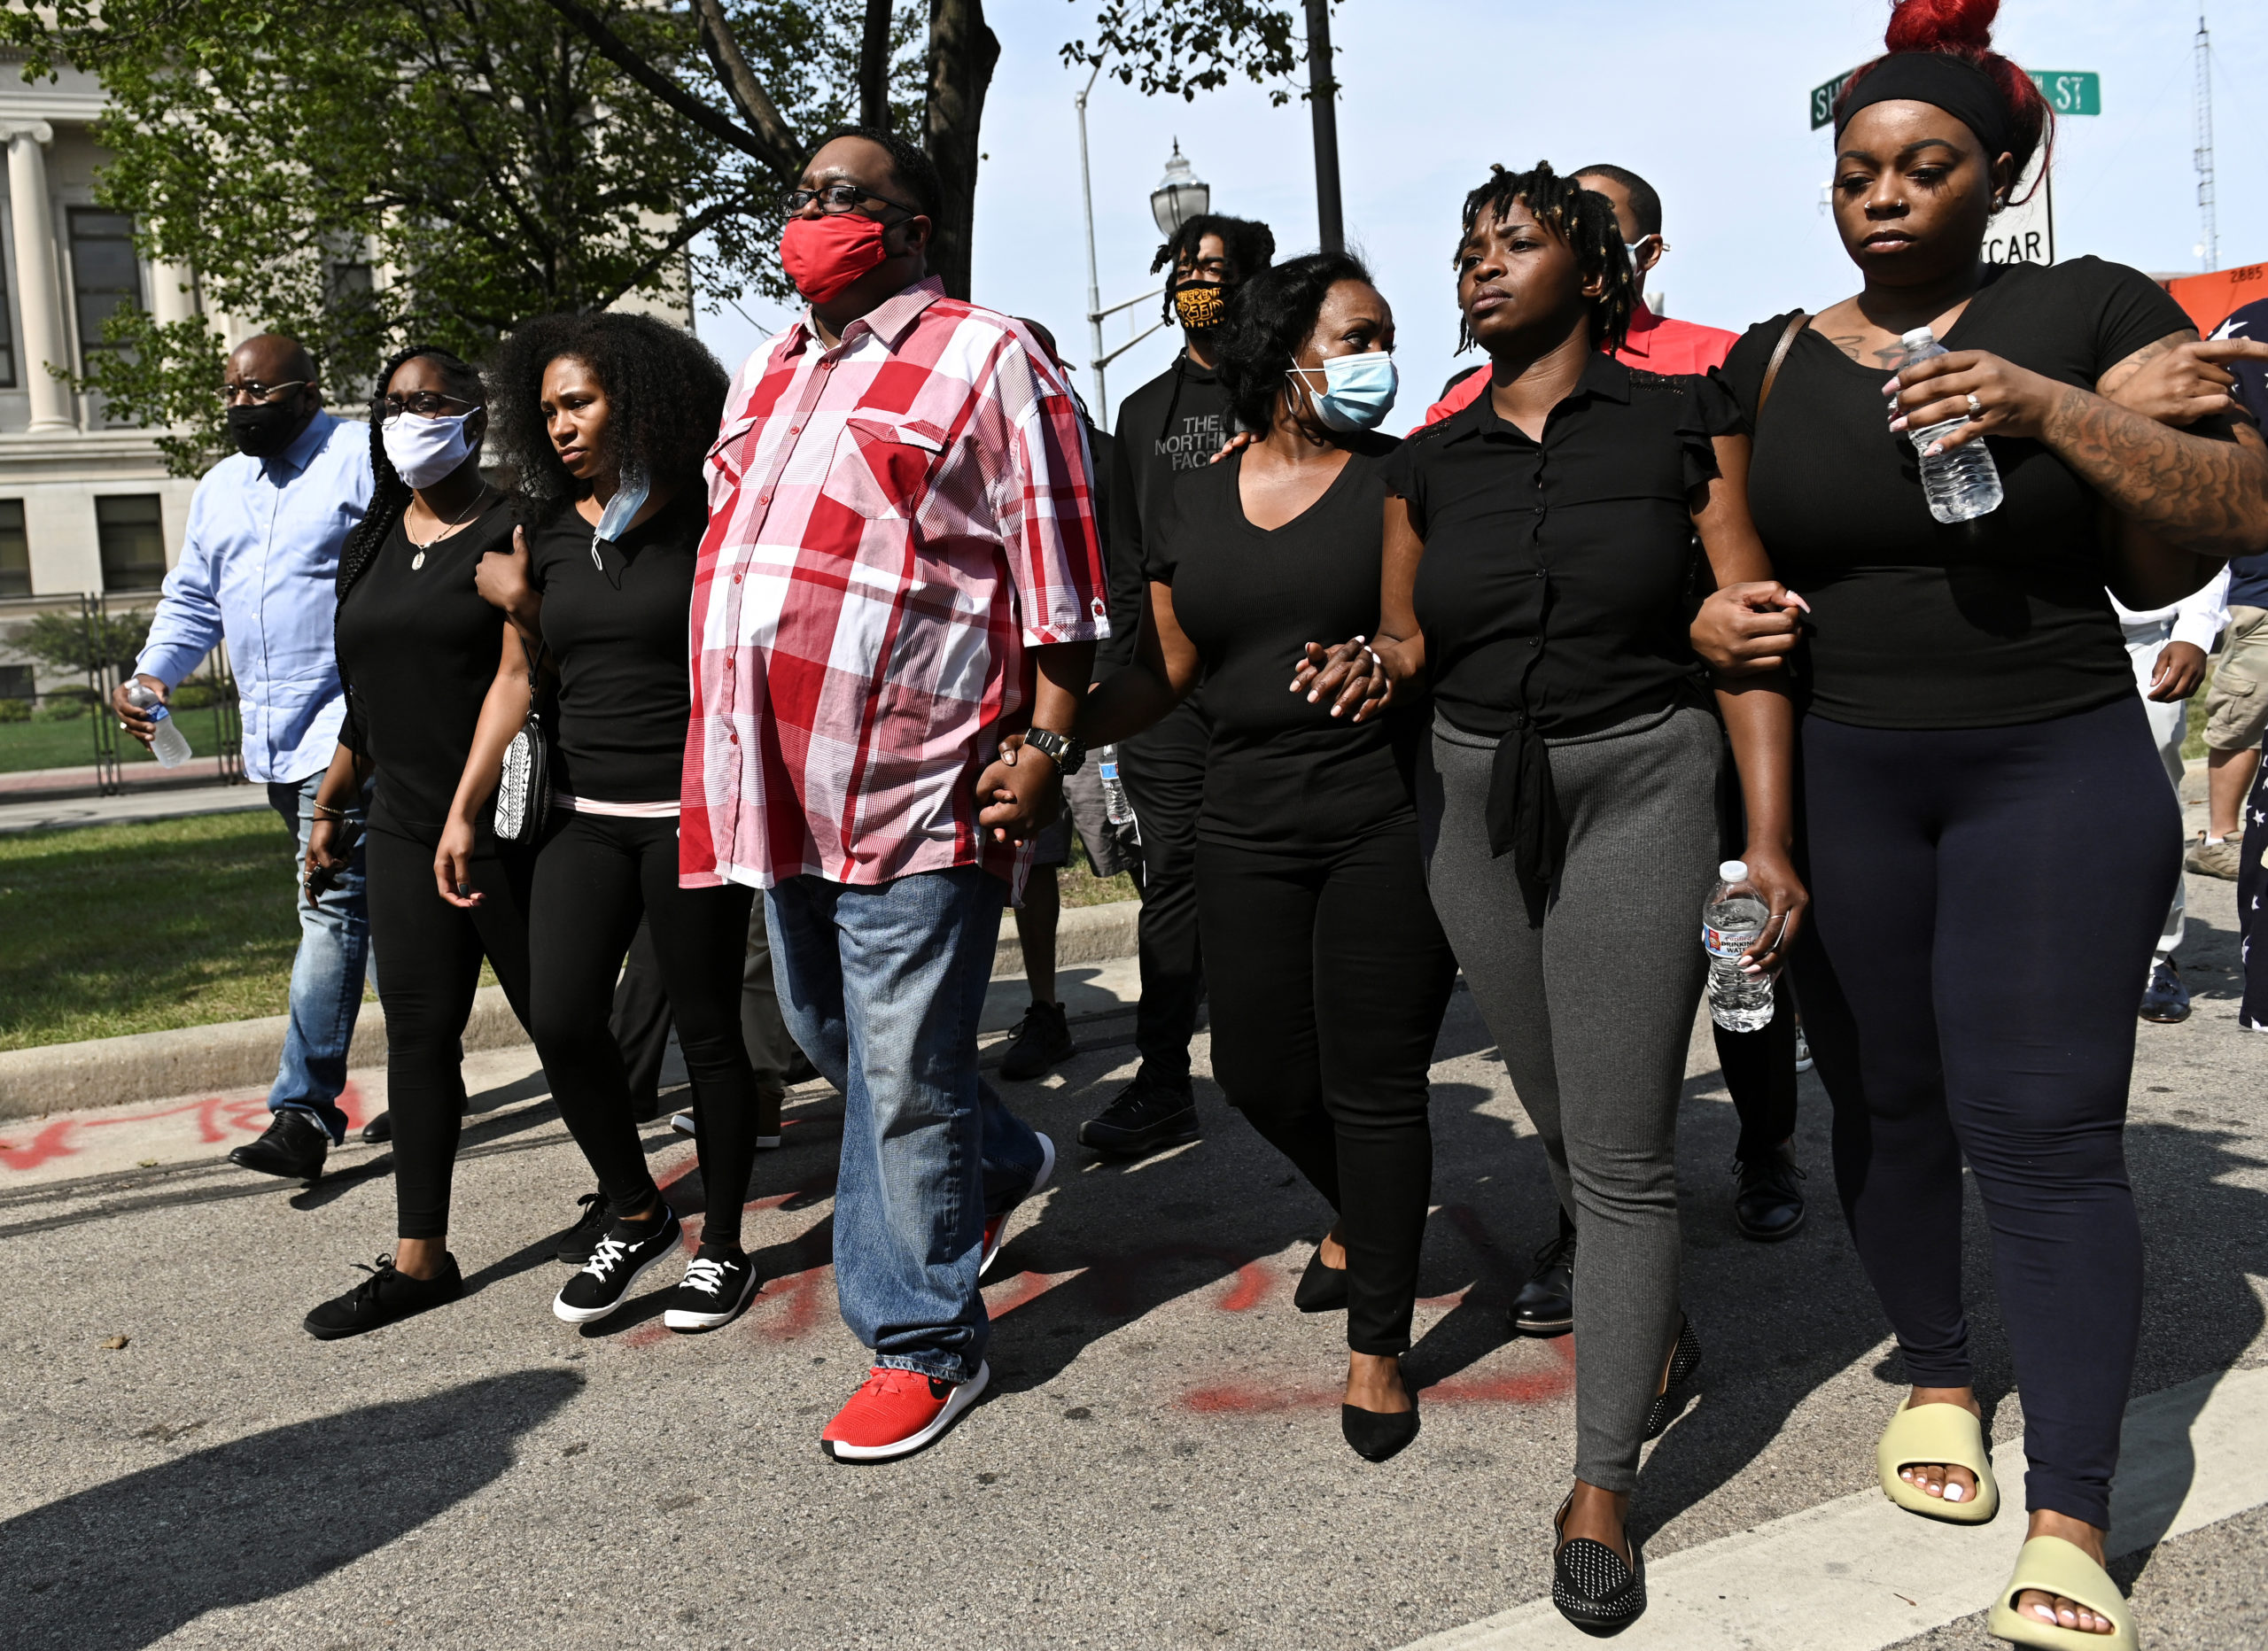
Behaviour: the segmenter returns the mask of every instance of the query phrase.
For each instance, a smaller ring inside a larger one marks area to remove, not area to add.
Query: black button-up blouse
[[[1456,727],[1500,736],[1528,719],[1547,738],[1588,734],[1675,703],[1695,662],[1687,639],[1692,491],[1718,474],[1711,438],[1744,429],[1734,399],[1709,378],[1637,372],[1603,353],[1589,359],[1573,391],[1550,412],[1540,443],[1496,415],[1487,393],[1449,418],[1414,434],[1386,462],[1387,486],[1404,499],[1425,548],[1414,590],[1437,709]]]

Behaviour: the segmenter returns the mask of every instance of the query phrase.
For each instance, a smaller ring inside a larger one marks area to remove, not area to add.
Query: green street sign
[[[2059,116],[2096,116],[2101,113],[2101,75],[2095,72],[2029,72],[2053,111]],[[1835,105],[1857,70],[1853,69],[1813,89],[1809,95],[1810,126],[1814,131],[1832,123]]]

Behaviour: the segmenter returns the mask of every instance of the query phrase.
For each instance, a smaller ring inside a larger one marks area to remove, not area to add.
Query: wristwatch
[[[1068,775],[1076,771],[1083,764],[1086,753],[1085,742],[1076,736],[1036,727],[1028,731],[1025,736],[1025,744],[1050,757],[1060,774]]]

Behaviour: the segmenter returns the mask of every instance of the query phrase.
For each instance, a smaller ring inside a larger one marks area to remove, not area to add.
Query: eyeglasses
[[[787,213],[791,216],[798,214],[816,200],[825,213],[834,215],[854,211],[863,200],[874,200],[911,215],[920,215],[919,209],[884,198],[850,182],[835,182],[816,190],[797,188],[785,192],[783,202]]]
[[[382,427],[391,426],[407,414],[424,418],[448,417],[447,409],[452,407],[471,409],[478,403],[437,392],[413,392],[405,396],[386,395],[380,404]]]
[[[233,406],[241,399],[255,404],[269,403],[287,391],[305,386],[314,381],[299,380],[268,384],[249,381],[221,386],[219,392],[224,406]]]

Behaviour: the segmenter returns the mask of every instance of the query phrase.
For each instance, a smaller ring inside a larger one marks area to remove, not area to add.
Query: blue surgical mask
[[[1347,431],[1376,429],[1392,410],[1398,392],[1398,372],[1390,353],[1371,351],[1330,358],[1322,364],[1325,387],[1317,394],[1309,376],[1317,369],[1295,368],[1289,372],[1308,386],[1318,416],[1327,428]]]

